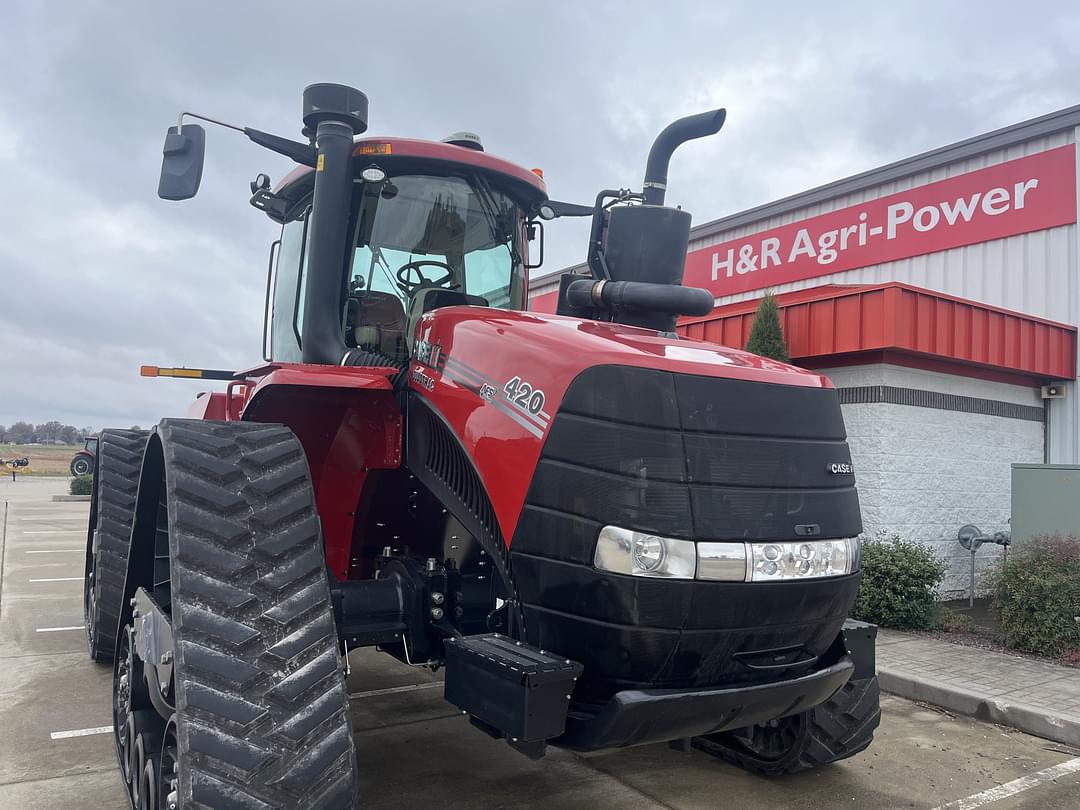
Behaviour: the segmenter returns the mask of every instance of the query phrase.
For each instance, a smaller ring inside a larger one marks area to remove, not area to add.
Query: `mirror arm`
[[[181,112],[178,118],[177,131],[182,131],[183,121],[185,116],[198,119],[243,133],[252,141],[259,145],[290,158],[300,164],[315,167],[317,151],[314,145],[301,143],[248,127],[244,127],[192,112]]]
[[[314,167],[316,164],[317,150],[315,146],[298,142],[250,128],[245,127],[241,130],[255,143],[290,158],[299,164]]]
[[[542,219],[554,219],[564,217],[580,217],[591,216],[593,212],[594,207],[552,200],[545,200],[536,206],[534,214]],[[552,215],[550,216],[545,215],[544,208]]]
[[[232,124],[192,112],[185,111],[180,113],[178,117],[177,128],[177,132],[182,131],[183,123],[185,116],[194,118],[211,123],[240,132],[244,132],[244,128],[240,126]]]

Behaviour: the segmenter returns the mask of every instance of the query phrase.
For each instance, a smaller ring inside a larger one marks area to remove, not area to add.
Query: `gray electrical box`
[[[1014,545],[1022,545],[1032,537],[1041,535],[1070,534],[1080,536],[1080,466],[1071,465],[1030,464],[1013,463],[1011,473],[1011,538]]]

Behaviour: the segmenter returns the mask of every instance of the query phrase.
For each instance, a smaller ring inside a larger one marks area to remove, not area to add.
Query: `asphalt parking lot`
[[[1080,752],[1008,729],[958,717],[890,696],[883,699],[884,717],[874,744],[862,755],[820,771],[774,781],[752,776],[697,752],[681,753],[659,745],[583,757],[555,750],[537,764],[472,729],[441,697],[438,674],[403,667],[378,653],[360,651],[351,655],[350,688],[365,807],[535,808],[912,808],[1065,810],[1080,807]],[[125,807],[126,802],[116,769],[110,732],[109,672],[88,659],[82,627],[82,572],[88,503],[52,503],[50,495],[65,491],[64,479],[24,479],[0,482],[0,520],[6,520],[0,558],[0,808]]]

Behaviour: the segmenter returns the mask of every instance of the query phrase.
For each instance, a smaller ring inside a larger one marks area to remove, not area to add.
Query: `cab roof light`
[[[354,153],[360,155],[387,155],[392,154],[392,143],[360,143]]]

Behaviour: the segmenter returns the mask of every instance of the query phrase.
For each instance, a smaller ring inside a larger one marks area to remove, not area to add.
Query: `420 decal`
[[[510,402],[529,413],[535,415],[540,413],[545,403],[545,395],[543,391],[533,386],[519,377],[515,376],[505,384],[503,389]]]

